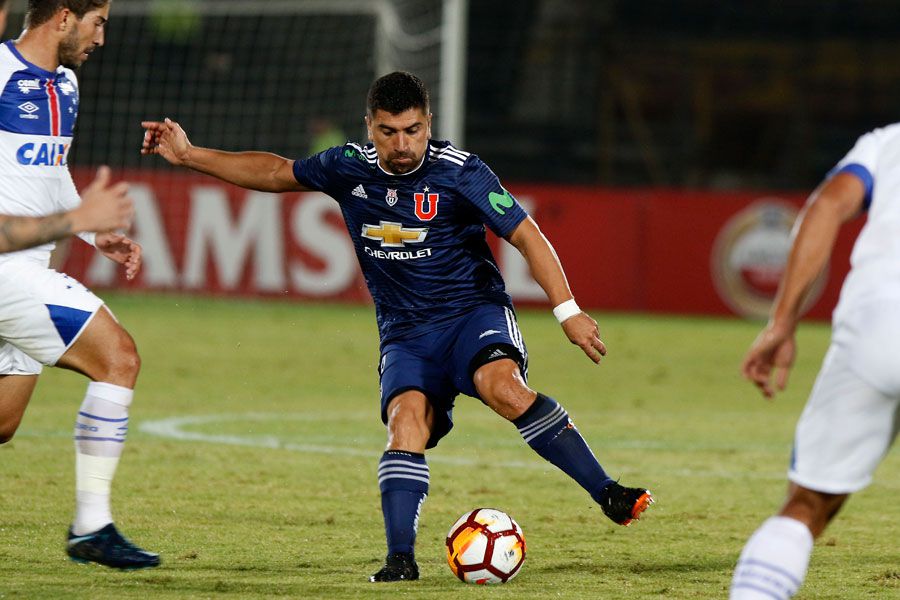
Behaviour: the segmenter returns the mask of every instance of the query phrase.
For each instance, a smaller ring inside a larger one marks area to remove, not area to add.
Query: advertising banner
[[[509,190],[526,207],[556,249],[579,304],[586,309],[764,317],[785,266],[791,228],[806,195],[795,193],[720,192],[660,189],[622,189],[549,185],[509,184]],[[370,300],[336,202],[322,193],[271,194],[240,189],[201,175],[166,171],[134,171],[115,174],[130,181],[137,212],[131,236],[143,246],[144,268],[135,282],[125,282],[118,267],[75,239],[61,258],[65,271],[93,287],[361,302]],[[829,318],[848,267],[852,243],[864,221],[862,217],[842,230],[831,261],[810,295],[809,317]],[[526,263],[510,244],[494,239],[490,240],[510,292],[517,304],[546,304],[544,293],[531,277]],[[74,170],[79,188],[91,180],[92,170]]]

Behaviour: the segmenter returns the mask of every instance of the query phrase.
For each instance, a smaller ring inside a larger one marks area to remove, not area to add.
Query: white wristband
[[[554,315],[560,324],[583,311],[578,306],[574,299],[570,299],[556,306],[553,310]]]
[[[96,232],[80,232],[82,233],[75,234],[86,243],[92,246],[96,247]]]

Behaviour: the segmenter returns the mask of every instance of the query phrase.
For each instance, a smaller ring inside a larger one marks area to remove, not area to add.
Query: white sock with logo
[[[774,516],[765,521],[748,540],[738,561],[733,577],[730,596],[730,600],[787,600],[795,594],[804,581],[813,547],[813,536],[806,525],[790,517]]]
[[[74,535],[83,535],[94,532],[112,522],[110,503],[111,483],[122,453],[128,426],[128,410],[133,397],[133,390],[108,383],[92,382],[88,386],[87,391],[76,420],[74,437],[76,453],[76,513],[72,528]]]

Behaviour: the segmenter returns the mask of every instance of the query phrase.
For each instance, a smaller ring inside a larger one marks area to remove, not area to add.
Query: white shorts
[[[836,325],[832,341],[809,399],[797,425],[789,479],[806,488],[827,493],[840,494],[856,492],[871,483],[873,473],[892,445],[900,428],[900,318],[897,314],[896,301],[870,304]]]
[[[43,365],[52,366],[77,339],[103,304],[101,300],[73,278],[44,267],[38,262],[28,260],[0,261],[0,375],[23,375],[40,374]]]

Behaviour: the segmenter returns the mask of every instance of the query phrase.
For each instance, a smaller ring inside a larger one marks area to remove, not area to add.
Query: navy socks
[[[529,409],[513,422],[524,439],[535,452],[567,474],[586,490],[596,502],[600,503],[604,497],[604,490],[613,480],[607,475],[589,447],[570,419],[564,408],[553,399],[538,393],[536,400]]]
[[[383,455],[379,464],[378,473],[388,550],[388,555],[397,552],[413,553],[420,509],[427,495],[429,487],[429,470],[423,454],[388,449]]]

